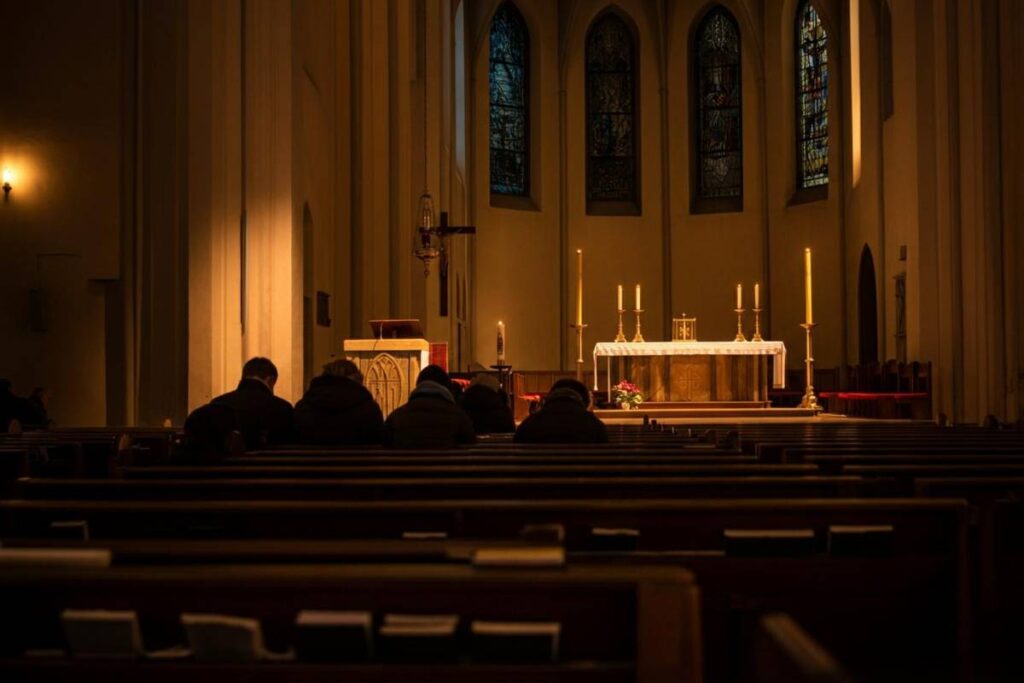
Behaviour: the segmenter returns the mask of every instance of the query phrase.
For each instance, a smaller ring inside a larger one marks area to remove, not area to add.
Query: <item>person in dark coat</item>
[[[546,397],[540,410],[536,413],[527,417],[520,425],[515,434],[514,441],[518,443],[603,443],[608,442],[607,430],[603,422],[589,411],[590,394],[585,385],[573,379],[564,379],[556,382]]]
[[[36,414],[28,399],[17,395],[13,391],[12,383],[6,379],[0,379],[0,433],[11,431],[20,433],[23,428],[37,426],[36,419]]]
[[[472,421],[476,434],[511,433],[515,431],[515,422],[508,404],[507,394],[500,388],[498,381],[492,374],[478,374],[473,379],[468,389],[464,392],[461,406]]]
[[[171,455],[172,462],[177,465],[201,465],[218,464],[231,455],[241,455],[244,451],[244,444],[238,429],[238,422],[236,412],[227,405],[210,403],[199,407],[187,416],[184,425],[184,433],[181,445]]]
[[[410,394],[408,402],[391,413],[385,422],[384,439],[385,445],[396,448],[419,448],[432,449],[452,448],[462,444],[469,444],[475,441],[473,423],[463,410],[458,407],[449,387],[451,381],[441,369],[442,376],[431,370],[428,375],[447,382],[443,384],[429,379],[418,380],[416,389]]]
[[[295,438],[294,412],[291,403],[273,395],[273,389],[278,377],[276,366],[267,358],[257,357],[247,361],[243,368],[242,377],[236,390],[213,399],[212,404],[227,406],[235,411],[238,425],[248,450],[257,449],[269,444],[291,443]]]
[[[295,407],[295,419],[299,442],[310,444],[380,444],[384,422],[382,412],[369,390],[364,387],[362,374],[354,363],[348,360],[336,360],[324,366],[322,374],[311,381],[309,388]]]

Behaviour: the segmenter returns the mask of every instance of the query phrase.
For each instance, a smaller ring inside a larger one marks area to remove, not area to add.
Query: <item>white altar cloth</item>
[[[605,357],[624,357],[704,355],[712,356],[719,355],[774,355],[773,372],[773,388],[785,388],[786,350],[784,343],[780,341],[746,342],[724,341],[692,342],[668,341],[670,342],[600,342],[595,344],[593,352],[594,364],[594,390],[598,390],[598,357]]]

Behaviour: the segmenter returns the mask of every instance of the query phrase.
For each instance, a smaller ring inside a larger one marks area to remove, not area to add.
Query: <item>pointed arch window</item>
[[[513,2],[505,1],[496,11],[491,22],[489,76],[490,106],[490,187],[493,194],[517,196],[530,195],[529,124],[529,35],[525,21]]]
[[[829,69],[828,58],[828,35],[817,11],[810,0],[804,0],[798,10],[796,23],[797,145],[798,188],[805,189],[827,185],[829,181],[829,139],[828,94]]]
[[[739,28],[734,18],[723,6],[716,6],[707,13],[697,28],[693,49],[696,89],[692,92],[695,98],[697,166],[695,176],[697,202],[711,202],[702,208],[708,210],[734,210],[742,207],[742,99]]]
[[[587,34],[585,52],[586,85],[587,165],[586,193],[589,213],[639,214],[636,116],[637,108],[636,83],[636,50],[633,32],[622,17],[615,12],[607,12],[594,21]]]

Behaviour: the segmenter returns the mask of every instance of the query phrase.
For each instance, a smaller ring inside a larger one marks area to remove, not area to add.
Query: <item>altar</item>
[[[785,387],[786,349],[782,341],[716,342],[672,341],[668,342],[600,342],[593,349],[594,369],[594,391],[598,390],[598,370],[600,359],[605,359],[607,374],[607,390],[610,398],[612,385],[618,380],[625,379],[637,385],[644,397],[645,402],[672,403],[743,402],[768,407],[768,357],[773,357],[771,385],[776,388]]]

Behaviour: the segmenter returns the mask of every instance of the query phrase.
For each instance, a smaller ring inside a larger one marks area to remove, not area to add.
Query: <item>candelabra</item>
[[[760,325],[760,314],[764,311],[760,308],[756,308],[752,310],[755,315],[755,329],[751,341],[756,342],[760,342],[764,341],[764,340],[761,334]]]
[[[813,381],[814,364],[812,334],[813,328],[817,325],[814,323],[805,323],[800,326],[804,328],[806,335],[806,356],[805,361],[806,375],[805,379],[806,387],[805,392],[799,408],[812,410],[816,412],[822,410],[818,402],[814,392]]]
[[[614,340],[617,343],[622,343],[627,341],[627,340],[624,334],[623,323],[623,314],[625,313],[625,309],[619,309],[617,310],[618,316],[618,327],[617,334]]]
[[[642,343],[645,341],[642,335],[641,330],[641,314],[645,311],[642,309],[633,309],[636,317],[636,327],[635,334],[631,342],[638,343]]]
[[[734,342],[746,342],[747,340],[743,332],[743,314],[746,309],[738,308],[733,310],[737,315],[737,333]]]

